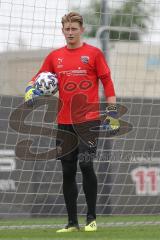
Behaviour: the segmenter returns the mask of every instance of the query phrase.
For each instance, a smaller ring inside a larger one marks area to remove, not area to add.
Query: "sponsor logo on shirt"
[[[63,58],[59,58],[57,59],[58,63],[57,68],[62,68],[63,66],[62,62],[63,64]]]
[[[87,70],[83,69],[85,70],[81,69],[76,69],[78,70],[74,70],[62,71],[61,70],[60,75],[71,76],[85,76],[87,74]]]
[[[60,65],[63,61],[63,58],[58,58],[58,62]]]
[[[81,61],[86,64],[89,62],[89,56],[81,56]]]

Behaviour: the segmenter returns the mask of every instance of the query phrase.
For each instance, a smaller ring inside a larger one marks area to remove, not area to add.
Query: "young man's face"
[[[74,45],[72,46],[79,44],[80,42],[81,36],[84,30],[84,28],[77,22],[68,22],[64,23],[64,25],[62,29],[62,31],[65,37],[66,41],[68,45]]]

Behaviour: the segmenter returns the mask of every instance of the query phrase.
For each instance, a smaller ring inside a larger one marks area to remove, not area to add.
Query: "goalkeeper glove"
[[[106,116],[103,122],[103,129],[105,129],[112,132],[112,133],[116,133],[119,129],[120,128],[120,124],[117,116],[117,109],[116,105],[112,104],[110,105],[106,108]]]
[[[35,97],[43,95],[42,91],[37,89],[34,89],[36,88],[32,85],[28,85],[25,91],[25,102],[26,102],[28,106],[33,106],[35,102]]]

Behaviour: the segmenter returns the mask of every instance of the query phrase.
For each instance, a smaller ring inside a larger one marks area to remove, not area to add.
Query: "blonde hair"
[[[71,12],[67,14],[66,14],[62,17],[62,21],[61,22],[64,27],[64,23],[69,22],[77,22],[81,25],[79,26],[83,26],[83,18],[79,13],[75,12]]]

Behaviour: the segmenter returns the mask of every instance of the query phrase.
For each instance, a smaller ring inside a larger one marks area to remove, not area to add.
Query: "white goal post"
[[[43,59],[51,49],[56,48],[64,44],[64,39],[61,32],[61,18],[65,13],[76,9],[82,13],[91,2],[67,0],[60,1],[56,0],[2,0],[0,3],[1,7],[0,20],[0,145],[0,218],[22,217],[65,216],[66,212],[62,191],[62,174],[60,162],[53,159],[41,161],[26,161],[16,156],[15,148],[20,141],[28,139],[33,141],[33,147],[38,153],[48,151],[55,147],[55,139],[39,134],[25,133],[11,128],[10,121],[12,115],[23,102],[23,95],[27,82],[39,68]],[[121,117],[122,120],[132,125],[131,131],[109,139],[100,138],[94,165],[98,179],[97,215],[101,216],[160,215],[160,112],[160,85],[159,81],[160,71],[160,47],[150,35],[154,27],[148,24],[148,35],[137,42],[132,40],[109,39],[109,64],[116,90],[118,104],[127,110]],[[132,32],[142,33],[142,28],[119,26],[102,26],[97,22],[97,33],[96,37],[84,36],[84,41],[99,47],[99,40],[103,31]],[[25,123],[32,127],[37,126],[41,128],[53,128],[53,123],[45,121],[46,106],[41,106],[29,114],[25,119]],[[86,204],[82,186],[81,174],[78,168],[77,180],[79,190],[78,205],[78,215],[86,215]],[[117,2],[119,8],[128,1],[115,1],[109,0],[109,10],[106,14],[112,15]],[[142,7],[147,8],[151,7],[149,1],[142,1]],[[99,18],[101,18],[101,0],[99,4]],[[134,12],[128,14],[131,18],[135,17]],[[98,12],[91,12],[88,7],[89,16]],[[151,4],[156,8],[158,1]],[[156,21],[156,17],[152,16],[152,22]],[[156,24],[157,35],[160,30]],[[159,12],[157,18],[160,22]],[[53,116],[57,115],[55,110]],[[138,17],[142,17],[140,12]]]

